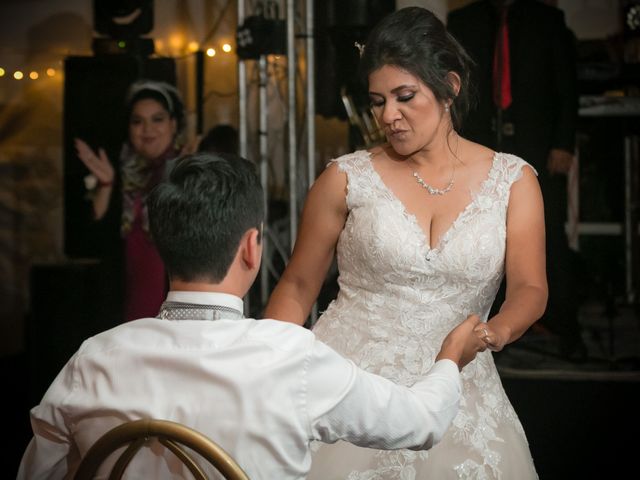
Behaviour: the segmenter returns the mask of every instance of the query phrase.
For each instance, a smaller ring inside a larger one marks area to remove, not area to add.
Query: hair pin
[[[358,49],[359,53],[359,55],[361,58],[364,52],[365,46],[366,45],[360,43],[356,41],[355,43],[354,41],[354,46]]]

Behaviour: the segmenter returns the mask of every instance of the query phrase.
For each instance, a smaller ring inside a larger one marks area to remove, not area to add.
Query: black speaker
[[[28,396],[30,405],[36,405],[61,369],[85,339],[122,322],[121,307],[118,298],[118,282],[114,280],[113,265],[95,260],[77,260],[64,263],[38,264],[32,267],[30,273],[30,306],[27,321],[27,349],[29,376]]]
[[[395,10],[396,4],[395,0],[328,0],[324,2],[317,2],[315,12],[315,18],[319,25],[333,27],[358,28],[362,27],[371,28],[380,20],[385,16]]]
[[[153,0],[94,0],[93,4],[94,12],[94,28],[98,33],[109,36],[114,38],[123,39],[135,37],[149,33],[153,29],[154,17]]]
[[[328,117],[336,116],[340,118],[347,118],[341,97],[341,90],[344,86],[351,95],[356,96],[363,94],[357,74],[359,61],[359,52],[353,43],[357,42],[364,44],[367,36],[372,27],[385,16],[395,10],[395,0],[353,0],[349,1],[327,0],[327,2],[315,2],[316,62],[316,110],[318,114]]]
[[[267,18],[262,15],[248,16],[242,25],[237,29],[236,38],[237,45],[236,52],[239,58],[244,59],[257,59],[262,55],[275,54],[277,55],[286,53],[286,35],[285,20]]]
[[[117,181],[112,196],[112,204],[106,217],[98,223],[93,220],[92,208],[83,179],[89,172],[77,156],[73,138],[81,138],[94,149],[104,147],[118,175],[119,171],[118,161],[121,148],[127,137],[127,122],[125,108],[125,98],[128,87],[141,77],[164,81],[176,85],[176,62],[170,58],[157,58],[147,59],[126,55],[105,55],[95,57],[68,57],[65,62],[64,107],[64,134],[64,252],[69,258],[104,257],[113,255],[113,249],[120,246],[119,226],[120,222],[119,202],[121,195]]]

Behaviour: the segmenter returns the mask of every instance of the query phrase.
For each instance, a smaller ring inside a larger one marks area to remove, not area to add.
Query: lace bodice
[[[347,205],[349,213],[337,246],[340,293],[320,318],[313,331],[319,338],[366,370],[382,375],[398,383],[410,385],[430,368],[445,335],[471,313],[477,313],[485,322],[503,276],[506,241],[506,217],[511,185],[520,178],[527,163],[512,155],[496,153],[486,178],[472,195],[471,201],[459,215],[434,248],[430,248],[418,222],[384,183],[372,165],[368,151],[360,151],[337,158],[338,168],[347,174]],[[445,438],[475,452],[452,465],[459,478],[486,478],[479,474],[485,466],[499,477],[499,455],[490,442],[501,441],[494,427],[501,421],[508,421],[524,436],[520,424],[501,386],[491,353],[487,351],[481,354],[463,370],[463,398],[461,410]],[[380,452],[374,472],[412,464],[417,457],[426,458],[441,447],[437,446],[429,452]],[[358,476],[354,473],[348,478],[406,478],[391,476]]]

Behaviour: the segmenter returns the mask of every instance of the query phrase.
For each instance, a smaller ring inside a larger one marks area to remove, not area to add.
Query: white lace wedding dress
[[[340,293],[316,324],[314,331],[319,338],[364,369],[409,386],[430,368],[445,335],[472,312],[486,320],[504,272],[506,214],[511,184],[519,179],[527,163],[515,156],[496,153],[486,179],[436,247],[431,250],[415,217],[406,212],[403,205],[385,185],[374,169],[366,151],[359,151],[336,159],[348,180],[347,202],[349,214],[337,246]],[[524,480],[537,478],[524,431],[503,389],[491,353],[486,350],[463,370],[463,395],[460,412],[440,443],[430,450],[417,452],[407,450],[385,451],[357,447],[344,442],[328,445],[316,444],[310,480],[451,479],[487,479]]]

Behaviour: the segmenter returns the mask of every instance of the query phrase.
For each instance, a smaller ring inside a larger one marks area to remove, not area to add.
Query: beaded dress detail
[[[496,153],[487,176],[468,204],[434,248],[430,247],[417,220],[385,185],[374,168],[367,151],[358,151],[337,159],[338,168],[347,174],[348,189],[346,201],[349,213],[337,245],[340,293],[313,328],[317,337],[362,368],[404,385],[411,385],[430,368],[446,334],[470,314],[475,312],[485,322],[504,273],[507,208],[511,185],[519,179],[528,163],[513,155]],[[523,428],[503,389],[491,352],[484,351],[462,371],[463,395],[460,411],[441,442],[429,451],[394,450],[389,451],[361,448],[342,442],[330,445],[316,444],[310,480],[455,479],[533,479],[537,477]]]

